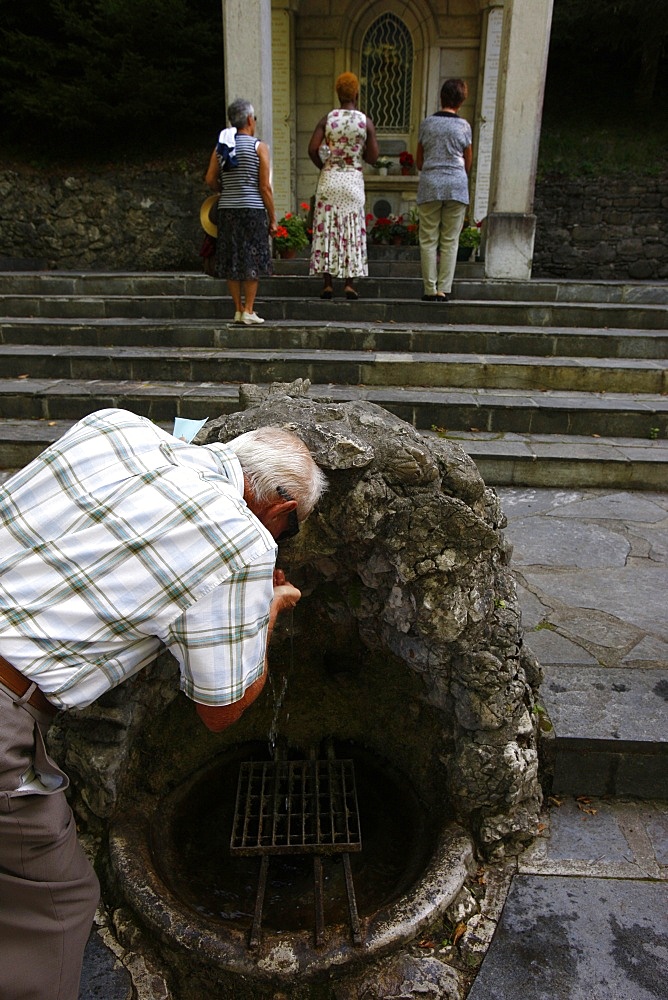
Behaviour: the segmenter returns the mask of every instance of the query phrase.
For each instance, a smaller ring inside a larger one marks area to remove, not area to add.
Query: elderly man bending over
[[[83,707],[146,666],[165,645],[180,663],[180,685],[207,727],[217,732],[232,724],[260,693],[267,677],[267,645],[278,614],[294,606],[301,595],[275,567],[277,542],[295,535],[325,489],[325,479],[300,438],[271,426],[243,434],[227,444],[189,445],[130,412],[110,408],[87,416],[0,489],[0,996],[18,1000],[77,1000],[83,954],[99,895],[99,884],[77,841],[74,820],[64,794],[69,779],[46,754],[43,737],[57,711]]]

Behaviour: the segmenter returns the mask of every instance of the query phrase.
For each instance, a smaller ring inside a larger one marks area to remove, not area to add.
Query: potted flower
[[[409,231],[407,225],[404,223],[403,216],[389,216],[388,221],[390,222],[389,231],[390,243],[394,245],[403,245],[409,243]]]
[[[387,157],[379,157],[379,158],[374,165],[380,175],[383,176],[387,175],[389,168],[392,164],[392,160]]]
[[[369,225],[374,218],[373,214],[369,214],[366,218],[368,235],[370,242],[375,245],[389,244],[390,240],[390,230],[392,223],[392,219],[385,217],[376,218],[372,226]]]
[[[414,159],[411,153],[407,151],[403,151],[399,156],[399,160],[402,175],[411,175],[414,170]]]
[[[470,224],[465,221],[465,223],[460,233],[458,248],[458,260],[469,260],[474,259],[481,242],[481,233],[480,228],[483,223]]]
[[[287,212],[278,222],[276,234],[273,239],[274,250],[282,257],[293,257],[298,250],[306,246],[309,241],[306,220],[296,214]]]

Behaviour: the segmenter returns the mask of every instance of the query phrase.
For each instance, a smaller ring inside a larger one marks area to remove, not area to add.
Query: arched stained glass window
[[[410,118],[413,66],[413,45],[410,33],[403,21],[391,12],[378,18],[366,32],[362,47],[361,74],[361,106],[372,119],[379,133],[406,132],[410,130]]]

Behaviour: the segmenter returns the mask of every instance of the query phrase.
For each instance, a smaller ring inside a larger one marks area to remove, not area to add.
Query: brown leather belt
[[[0,681],[11,691],[21,697],[27,692],[33,682],[24,676],[5,659],[0,655]],[[53,716],[58,715],[58,710],[45,696],[39,688],[35,686],[35,690],[27,700],[29,705],[43,713]]]

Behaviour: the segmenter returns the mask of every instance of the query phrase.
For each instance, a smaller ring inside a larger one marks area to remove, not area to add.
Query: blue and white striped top
[[[217,207],[226,209],[235,208],[242,208],[265,209],[264,203],[259,191],[259,158],[257,154],[257,150],[260,140],[255,137],[237,132],[235,139],[238,165],[223,172],[222,167],[223,160],[219,154],[218,158],[222,190]]]

